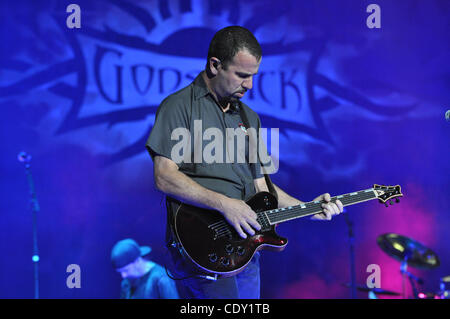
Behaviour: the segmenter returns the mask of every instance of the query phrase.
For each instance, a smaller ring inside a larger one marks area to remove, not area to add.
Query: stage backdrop
[[[336,195],[369,188],[374,184],[401,185],[404,196],[400,203],[387,208],[375,201],[346,208],[346,217],[354,223],[356,276],[359,284],[366,285],[368,265],[379,264],[382,288],[402,292],[400,264],[382,251],[375,241],[380,234],[394,232],[420,241],[440,255],[441,267],[431,270],[408,269],[425,280],[422,291],[437,291],[440,277],[450,275],[449,230],[450,123],[445,121],[444,114],[450,107],[450,23],[450,2],[445,0],[359,1],[233,1],[193,0],[163,1],[76,0],[70,1],[2,1],[0,13],[0,129],[2,134],[0,224],[0,298],[33,298],[32,217],[25,168],[17,159],[18,152],[25,151],[32,155],[32,173],[41,210],[38,215],[38,241],[40,257],[40,294],[42,298],[119,298],[120,276],[110,267],[110,249],[116,241],[129,237],[153,248],[150,258],[162,264],[169,260],[164,245],[165,211],[162,194],[155,189],[152,170],[153,164],[144,146],[154,121],[155,111],[163,98],[189,84],[204,67],[209,42],[216,30],[229,25],[241,25],[251,30],[262,44],[263,60],[252,91],[243,100],[260,114],[263,128],[280,128],[279,171],[272,177],[275,183],[304,202],[326,192]],[[342,285],[350,281],[350,262],[348,230],[345,214],[328,222],[315,222],[305,219],[284,223],[276,229],[290,240],[284,253],[262,252],[262,298],[349,298],[350,290]],[[81,270],[81,288],[67,288],[69,264],[78,264]],[[78,4],[81,14],[80,24],[69,16],[76,11],[66,10],[70,3]],[[378,22],[369,17],[373,11],[366,9],[371,4],[377,4],[380,13]]]

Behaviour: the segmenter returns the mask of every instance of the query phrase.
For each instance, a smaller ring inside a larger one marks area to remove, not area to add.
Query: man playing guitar
[[[257,215],[245,201],[256,193],[273,191],[278,200],[278,208],[301,205],[303,202],[289,195],[276,185],[268,185],[264,176],[260,171],[260,163],[198,163],[189,155],[190,160],[181,163],[173,160],[172,153],[175,143],[172,133],[178,128],[187,128],[192,134],[194,143],[198,142],[192,131],[194,120],[202,120],[204,128],[215,127],[221,129],[224,135],[227,128],[236,128],[248,121],[251,127],[260,128],[259,116],[240,100],[248,90],[252,89],[254,75],[258,72],[262,55],[260,45],[252,33],[243,27],[233,26],[218,31],[210,43],[206,67],[189,86],[169,96],[163,101],[158,109],[154,125],[147,142],[146,146],[154,162],[154,178],[157,189],[167,194],[168,222],[167,237],[168,243],[176,243],[173,233],[174,215],[181,203],[218,211],[242,239],[255,235],[261,228]],[[179,293],[186,298],[259,298],[260,293],[259,266],[259,253],[255,254],[244,270],[237,275],[210,280],[201,275],[189,275],[189,270],[181,256],[174,253],[173,255],[177,271],[188,275],[182,280],[186,291]],[[313,220],[329,220],[344,210],[340,200],[331,201],[331,195],[327,193],[317,197],[314,201],[320,201],[322,210],[312,216]],[[247,121],[242,119],[244,111]]]

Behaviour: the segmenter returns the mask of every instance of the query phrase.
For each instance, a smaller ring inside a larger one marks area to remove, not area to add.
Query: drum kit
[[[377,244],[386,254],[400,262],[400,271],[402,275],[402,293],[386,290],[379,288],[370,288],[366,286],[357,286],[356,289],[360,291],[368,292],[371,299],[376,299],[378,295],[398,296],[402,295],[403,298],[407,298],[405,285],[407,278],[410,282],[414,299],[450,299],[450,275],[440,279],[440,284],[438,292],[419,292],[417,285],[423,285],[423,280],[412,274],[408,271],[408,267],[427,270],[435,268],[439,266],[440,262],[436,253],[419,242],[407,237],[393,233],[388,233],[379,236],[377,239]]]

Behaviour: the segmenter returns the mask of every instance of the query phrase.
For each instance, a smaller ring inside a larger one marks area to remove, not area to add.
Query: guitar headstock
[[[382,185],[374,184],[373,188],[377,194],[377,198],[379,199],[381,203],[385,203],[386,206],[388,206],[387,201],[390,201],[391,206],[392,204],[392,199],[394,199],[395,197],[397,204],[399,201],[399,197],[402,197],[401,189],[400,185],[392,186],[386,186]]]

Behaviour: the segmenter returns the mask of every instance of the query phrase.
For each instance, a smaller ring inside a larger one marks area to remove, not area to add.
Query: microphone
[[[445,118],[447,122],[450,122],[450,110],[447,110],[445,114]]]
[[[30,162],[32,157],[27,153],[23,151],[19,153],[17,157],[18,161],[25,163],[29,163]]]

